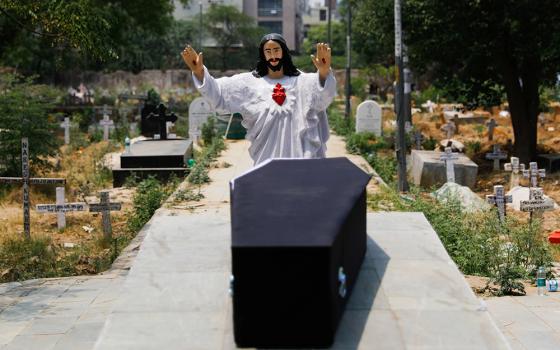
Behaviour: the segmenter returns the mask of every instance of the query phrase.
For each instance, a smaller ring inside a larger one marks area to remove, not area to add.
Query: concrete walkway
[[[116,268],[101,276],[42,280],[0,285],[0,349],[233,349],[230,299],[227,295],[230,257],[229,216],[229,180],[252,166],[245,141],[231,142],[218,163],[226,162],[232,166],[214,168],[210,173],[213,183],[200,189],[206,198],[200,203],[176,203],[160,209],[142,231]],[[507,349],[508,345],[489,314],[476,298],[447,254],[423,215],[416,213],[369,213],[368,218],[368,254],[357,284],[337,334],[335,349]],[[344,142],[334,135],[329,142],[329,156],[345,156]],[[367,162],[353,155],[352,160],[367,169]],[[374,191],[380,186],[375,178],[370,184],[369,191]],[[504,302],[505,313],[510,309]],[[487,304],[493,309],[492,300]]]

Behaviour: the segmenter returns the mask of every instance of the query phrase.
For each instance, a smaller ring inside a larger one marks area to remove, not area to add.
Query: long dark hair
[[[296,68],[292,61],[290,53],[286,43],[284,39],[280,34],[272,33],[264,36],[261,40],[259,47],[259,59],[256,65],[256,67],[252,72],[253,76],[260,78],[266,76],[268,73],[268,68],[267,61],[264,55],[264,47],[265,43],[271,40],[277,42],[281,46],[282,52],[282,57],[281,62],[283,70],[284,75],[289,76],[296,76],[300,75],[300,71]]]

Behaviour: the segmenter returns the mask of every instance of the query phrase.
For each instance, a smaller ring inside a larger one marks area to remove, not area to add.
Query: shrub
[[[158,180],[153,177],[144,180],[139,183],[133,199],[133,211],[128,222],[128,231],[134,233],[138,232],[150,219],[155,212],[161,205],[170,193],[170,190],[162,185]]]

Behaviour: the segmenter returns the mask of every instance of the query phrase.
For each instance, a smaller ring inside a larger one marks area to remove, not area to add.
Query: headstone
[[[519,186],[519,180],[522,173],[525,168],[525,165],[519,163],[519,158],[517,157],[511,157],[510,159],[510,163],[508,163],[504,164],[504,169],[511,172],[510,185],[510,189],[514,187]]]
[[[496,206],[498,210],[498,214],[500,222],[504,223],[506,212],[506,203],[512,203],[512,195],[506,195],[504,189],[503,185],[495,185],[494,188],[494,195],[486,195],[487,202]]]
[[[159,139],[163,140],[167,140],[167,127],[168,129],[167,123],[170,122],[172,123],[177,121],[177,116],[173,113],[167,115],[167,109],[164,104],[160,103],[155,111],[151,112],[148,116],[147,119],[154,122],[158,125],[157,132]]]
[[[368,100],[363,102],[358,105],[356,113],[356,132],[371,132],[378,136],[382,136],[382,110],[380,105],[374,101]]]
[[[103,127],[103,139],[104,141],[108,141],[109,139],[109,127],[114,125],[114,121],[110,120],[108,115],[104,113],[103,120],[101,120],[99,124]]]
[[[56,187],[56,204],[36,204],[36,211],[42,213],[57,213],[57,225],[58,229],[62,229],[66,226],[65,213],[73,211],[85,211],[86,207],[86,203],[81,202],[69,203],[65,203],[65,191],[64,187]]]
[[[0,177],[0,183],[22,183],[23,201],[23,216],[24,234],[26,239],[30,239],[30,216],[29,185],[32,184],[39,184],[43,185],[52,184],[65,184],[65,179],[57,178],[30,178],[29,169],[29,147],[28,138],[24,137],[21,141],[22,147],[21,159],[22,157],[22,177]]]
[[[194,99],[189,106],[189,138],[193,140],[196,143],[201,134],[202,125],[206,123],[209,117],[214,115],[215,111],[211,104],[205,99],[201,97]]]
[[[89,212],[101,212],[102,216],[103,230],[105,239],[110,240],[112,237],[112,229],[110,215],[110,211],[117,211],[121,210],[121,203],[114,203],[110,202],[109,197],[109,191],[100,191],[100,203],[96,204],[89,204]]]
[[[434,112],[434,108],[438,105],[429,100],[427,102],[421,105],[424,108],[430,113],[432,113]]]
[[[489,153],[486,154],[486,159],[493,160],[494,165],[493,166],[494,171],[499,171],[500,169],[500,163],[499,163],[501,159],[507,159],[507,153],[501,151],[500,147],[498,144],[494,144],[493,147],[493,152]]]
[[[67,146],[70,142],[70,126],[71,126],[69,117],[65,117],[64,120],[64,122],[60,124],[60,127],[64,128],[64,137],[65,143]]]
[[[530,219],[538,218],[542,217],[543,212],[547,210],[554,210],[554,202],[551,200],[544,197],[544,193],[542,188],[536,187],[530,187],[530,199],[520,201],[520,210],[526,212],[530,212]]]
[[[416,150],[412,150],[411,155],[411,172],[413,184],[428,188],[435,186],[441,186],[447,182],[447,177],[445,164],[440,158],[443,153],[438,151]],[[478,165],[471,160],[465,155],[461,153],[454,153],[458,158],[454,164],[455,182],[464,186],[474,189],[476,184],[476,178],[478,170]]]
[[[517,186],[510,189],[507,194],[512,196],[513,199],[511,204],[507,205],[513,209],[517,211],[521,211],[520,204],[522,201],[526,201],[531,200],[531,196],[532,196],[531,192],[530,187]],[[559,208],[558,204],[551,198],[545,194],[542,195],[544,199],[553,203],[555,209]]]
[[[525,178],[529,178],[531,183],[531,187],[538,187],[538,179],[540,178],[544,178],[546,174],[546,173],[545,169],[538,169],[538,166],[536,162],[530,162],[529,165],[529,169],[527,169],[523,170],[523,175]]]
[[[446,139],[451,139],[454,135],[456,130],[456,126],[454,122],[453,121],[449,121],[441,127],[441,130],[445,132],[446,134]]]
[[[493,139],[494,130],[497,124],[494,118],[491,118],[486,124],[486,125],[488,128],[488,141],[492,141]]]
[[[455,182],[455,178],[454,163],[458,158],[457,154],[452,152],[452,151],[451,147],[446,147],[445,150],[444,154],[442,154],[439,159],[445,162],[446,174],[447,182]]]

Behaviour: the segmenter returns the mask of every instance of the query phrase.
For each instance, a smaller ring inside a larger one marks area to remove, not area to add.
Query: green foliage
[[[328,113],[329,123],[330,127],[335,131],[335,133],[341,136],[345,136],[350,134],[354,132],[355,128],[355,124],[354,119],[349,119],[344,117],[336,105],[332,104],[328,109]]]
[[[176,192],[174,197],[174,201],[199,201],[205,197],[200,191],[196,192],[195,193],[193,189],[190,188],[186,188],[188,189],[179,190]]]
[[[205,145],[209,145],[211,144],[213,139],[217,136],[216,128],[215,124],[216,124],[215,118],[213,117],[209,117],[206,123],[204,123],[201,129],[201,137]]]
[[[133,211],[127,223],[129,232],[134,233],[138,232],[150,219],[163,202],[170,194],[170,189],[162,185],[158,180],[153,177],[144,180],[139,183],[133,199]]]
[[[197,159],[195,166],[191,170],[186,180],[190,183],[199,185],[210,182],[210,179],[208,175],[208,168],[212,162],[217,158],[219,154],[225,147],[225,143],[221,137],[215,137],[209,144],[205,144],[205,147],[203,151]]]
[[[423,149],[428,150],[434,150],[438,144],[438,141],[434,138],[430,136],[429,138],[423,140],[422,145]]]
[[[372,153],[366,157],[368,162],[380,177],[389,185],[394,184],[397,172],[397,161],[394,156],[382,155],[378,153]]]
[[[30,164],[36,168],[48,167],[47,157],[51,157],[57,154],[59,144],[57,139],[53,136],[59,128],[57,120],[54,116],[50,116],[48,112],[54,105],[58,97],[58,91],[48,86],[34,84],[32,78],[26,78],[13,74],[0,74],[0,166],[1,172],[15,176],[21,174],[21,137],[29,137]]]
[[[377,138],[374,133],[366,132],[361,133],[351,133],[346,136],[346,148],[349,153],[366,155],[377,152],[378,150],[383,148],[387,148],[384,138]]]
[[[477,141],[466,141],[465,144],[466,154],[471,158],[475,155],[481,152],[482,146],[480,141],[476,140]]]

